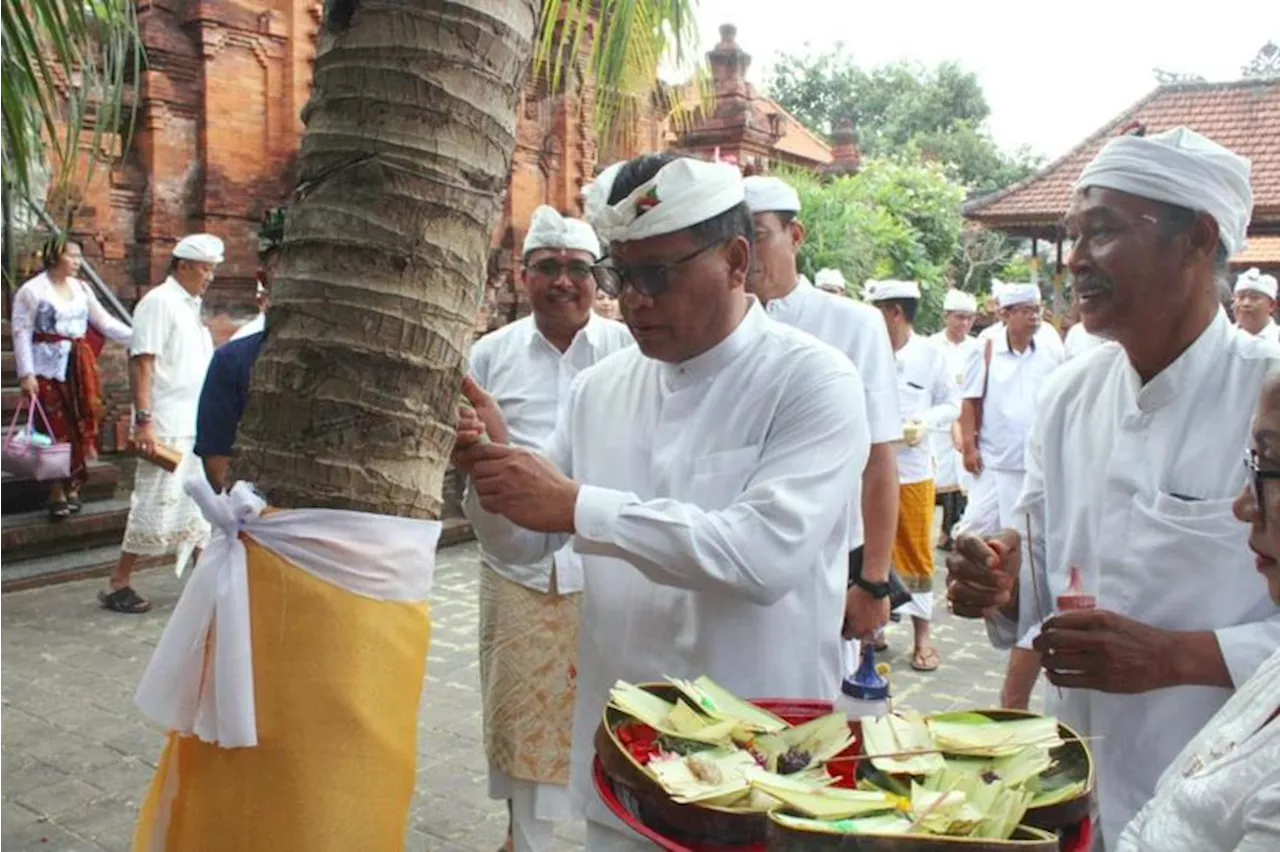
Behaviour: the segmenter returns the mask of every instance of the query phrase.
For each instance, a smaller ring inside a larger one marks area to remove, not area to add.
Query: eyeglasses
[[[592,272],[592,266],[585,261],[577,260],[570,261],[564,264],[552,258],[545,258],[535,263],[526,265],[526,269],[531,271],[537,275],[551,281],[558,280],[563,274],[576,284],[583,283]]]
[[[1247,469],[1252,474],[1255,503],[1257,510],[1265,515],[1264,487],[1267,480],[1280,480],[1280,470],[1263,469],[1260,464],[1257,451],[1252,449],[1246,452],[1244,462]]]
[[[611,257],[592,268],[598,287],[607,294],[618,299],[628,284],[645,297],[654,298],[663,294],[669,287],[668,276],[673,269],[724,243],[720,241],[705,245],[678,259],[666,264],[649,264],[617,265]]]

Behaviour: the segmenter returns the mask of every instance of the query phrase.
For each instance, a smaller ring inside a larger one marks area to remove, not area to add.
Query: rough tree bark
[[[264,347],[254,372],[249,404],[239,431],[233,477],[255,483],[274,506],[336,508],[420,518],[438,518],[460,387],[484,278],[487,255],[514,149],[519,91],[530,60],[540,4],[532,0],[330,0],[317,53],[312,97],[303,115],[306,128],[298,160],[299,184],[288,215]]]

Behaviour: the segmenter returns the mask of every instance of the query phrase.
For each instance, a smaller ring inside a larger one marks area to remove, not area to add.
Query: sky
[[[702,54],[716,44],[721,23],[736,24],[738,44],[753,57],[748,79],[759,87],[767,81],[773,58],[779,53],[821,51],[841,42],[854,61],[865,69],[904,59],[931,65],[951,59],[977,74],[992,110],[987,129],[1001,146],[1011,150],[1025,144],[1048,159],[1061,155],[1155,87],[1154,68],[1200,75],[1211,81],[1238,79],[1240,70],[1268,39],[1280,42],[1280,3],[1275,0],[1211,0],[1205,3],[1159,3],[1135,0],[1075,0],[1060,4],[978,0],[696,0]]]

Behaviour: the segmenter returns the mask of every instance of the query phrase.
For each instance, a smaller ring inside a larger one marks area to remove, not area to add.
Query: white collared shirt
[[[1168,631],[1214,631],[1232,682],[1241,686],[1280,644],[1280,611],[1267,595],[1247,543],[1249,528],[1234,517],[1231,506],[1249,480],[1241,459],[1251,440],[1251,425],[1265,379],[1280,371],[1280,344],[1239,334],[1221,309],[1207,329],[1167,368],[1144,384],[1119,345],[1105,345],[1070,363],[1049,379],[1027,447],[1025,486],[1016,511],[1033,528],[1034,550],[1023,548],[1019,626],[997,618],[987,623],[994,641],[1005,646],[1018,636],[1026,646],[1069,583],[1069,567],[1078,566],[1086,590],[1096,595],[1098,607]],[[1231,690],[1197,686],[1180,686],[1132,696],[1066,688],[1048,693],[1048,710],[1086,736],[1101,737],[1109,746],[1095,749],[1103,839],[1113,849],[1121,830],[1154,793],[1160,773],[1229,698]]]
[[[959,343],[952,342],[944,329],[930,336],[929,340],[943,352],[947,362],[948,373],[958,391],[963,389],[966,371],[970,354],[974,350],[982,347],[978,338],[968,335]]]
[[[1060,340],[1057,349],[1041,345],[1038,334],[1022,353],[1009,349],[1008,334],[991,335],[970,353],[962,395],[964,399],[983,399],[983,407],[979,446],[984,468],[1013,472],[1025,470],[1025,447],[1028,434],[1036,415],[1037,399],[1049,375],[1063,363],[1065,356]],[[989,370],[986,364],[986,348],[990,344],[992,353]]]
[[[151,411],[156,432],[161,436],[191,438],[195,435],[199,397],[213,350],[212,336],[201,318],[201,299],[188,293],[173,277],[168,277],[164,282],[144,295],[135,308],[133,334],[129,353],[134,356],[149,354],[155,356],[152,384]]]
[[[959,417],[960,394],[948,370],[946,358],[939,348],[912,332],[903,347],[895,352],[895,358],[903,422],[920,421],[931,430],[948,427]],[[897,459],[899,482],[906,485],[932,479],[934,475],[930,446],[924,439],[915,447],[903,445],[898,448]]]
[[[1276,342],[1280,342],[1280,326],[1274,320],[1269,318],[1267,324],[1260,330],[1256,336],[1268,340]],[[1237,325],[1236,327],[1246,334],[1250,333]]]
[[[1042,322],[1037,329],[1034,339],[1037,345],[1056,353],[1065,360],[1065,345],[1062,337],[1054,326],[1046,322]],[[1006,336],[1006,328],[1004,322],[997,322],[981,331],[976,339],[983,344],[986,340]]]
[[[471,349],[469,371],[472,377],[495,398],[503,414],[513,445],[536,450],[544,446],[554,431],[561,403],[577,373],[619,350],[635,344],[626,325],[591,313],[586,324],[563,354],[541,334],[532,315],[508,324],[482,337]],[[480,536],[481,556],[485,564],[508,580],[544,593],[550,590],[554,561],[555,587],[560,595],[582,590],[581,561],[568,545],[554,556],[531,563],[506,563],[485,549],[485,538]],[[475,503],[464,500],[464,511]]]
[[[1070,360],[1085,354],[1106,343],[1106,339],[1089,333],[1082,322],[1077,322],[1067,332],[1064,343],[1066,359]]]
[[[571,785],[579,804],[589,800],[592,742],[609,690],[618,679],[640,682],[705,674],[740,696],[832,699],[843,676],[841,630],[847,574],[849,504],[860,504],[859,478],[870,451],[862,383],[848,359],[809,336],[771,321],[753,298],[747,315],[731,335],[707,352],[677,365],[659,362],[630,347],[583,372],[574,383],[546,454],[581,485],[576,508],[574,546],[584,560],[585,575]],[[494,552],[510,562],[530,563],[558,549],[567,538],[528,532],[473,506],[472,521]]]
[[[260,312],[257,316],[241,327],[228,339],[228,342],[250,336],[265,331],[265,312]]]
[[[902,439],[902,421],[899,409],[897,369],[883,316],[878,309],[854,300],[819,290],[802,274],[793,290],[783,297],[769,301],[764,308],[770,318],[808,333],[845,354],[854,365],[863,382],[870,437],[872,444],[894,442]],[[855,501],[852,507],[850,550],[860,547],[865,539],[860,502]]]

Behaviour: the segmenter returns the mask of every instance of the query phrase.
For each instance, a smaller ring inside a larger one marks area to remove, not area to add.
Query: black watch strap
[[[892,591],[892,585],[888,582],[871,582],[866,580],[860,576],[854,577],[854,584],[868,593],[873,597],[877,599],[883,599],[889,597]]]

